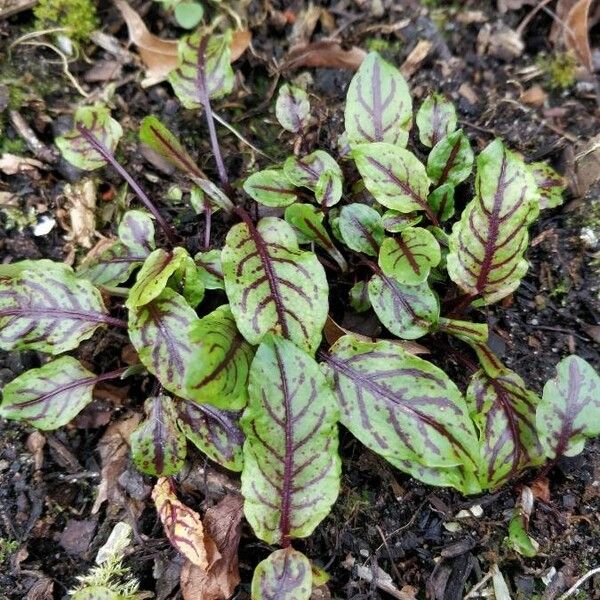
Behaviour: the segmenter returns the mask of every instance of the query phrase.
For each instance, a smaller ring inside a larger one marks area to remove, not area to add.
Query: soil
[[[582,454],[530,473],[495,492],[467,498],[451,490],[427,487],[398,472],[342,430],[343,488],[334,510],[311,537],[297,545],[331,574],[329,589],[332,598],[372,599],[396,597],[377,588],[364,574],[384,570],[393,586],[413,598],[461,599],[497,564],[514,598],[556,598],[594,566],[600,551],[600,442],[589,442]],[[0,600],[63,598],[92,564],[97,551],[118,519],[133,517],[136,536],[127,561],[142,587],[163,599],[181,597],[177,584],[181,562],[164,538],[148,493],[150,484],[128,465],[119,484],[127,489],[128,503],[104,505],[92,513],[101,468],[98,446],[110,420],[141,410],[148,384],[140,378],[122,393],[117,386],[104,385],[92,409],[70,427],[40,436],[25,426],[0,420]],[[409,80],[417,104],[430,89],[441,90],[456,101],[461,124],[479,149],[497,135],[530,160],[550,160],[561,172],[570,171],[576,140],[587,140],[600,132],[599,110],[594,93],[580,82],[565,91],[551,89],[544,74],[538,80],[549,94],[545,106],[531,107],[520,100],[521,91],[533,84],[525,79],[539,54],[553,52],[548,37],[553,19],[541,10],[526,29],[524,51],[508,60],[477,51],[478,32],[485,25],[516,27],[531,10],[531,5],[502,15],[490,2],[435,3],[403,2],[323,2],[345,47],[377,44],[386,58],[401,65],[419,40],[429,39],[434,47]],[[493,350],[538,393],[561,357],[576,352],[599,369],[600,279],[591,262],[594,248],[581,232],[589,230],[600,238],[600,218],[590,216],[600,189],[597,185],[580,198],[570,193],[564,206],[544,212],[531,229],[530,268],[520,288],[510,298],[475,315],[491,324]],[[272,2],[270,17],[263,2],[253,1],[247,9],[254,47],[235,65],[241,76],[238,95],[214,107],[256,146],[280,159],[290,150],[276,125],[273,112],[276,66],[283,63],[292,26],[283,22],[306,11],[308,2]],[[114,113],[126,130],[118,158],[160,199],[177,179],[149,165],[138,152],[135,133],[140,118],[155,113],[193,149],[206,173],[215,174],[203,120],[179,107],[166,83],[143,90],[135,67],[128,67],[113,99]],[[31,13],[24,12],[0,21],[2,87],[16,74],[27,72],[19,112],[49,148],[55,135],[69,127],[69,116],[79,97],[66,83],[53,54],[26,45],[8,55],[8,44],[31,25]],[[281,79],[308,76],[317,122],[305,145],[334,150],[343,126],[343,102],[352,71],[323,68],[279,73]],[[0,175],[0,190],[17,194],[22,211],[33,206],[38,217],[61,214],[64,185],[80,175],[61,161],[15,176]],[[61,222],[47,235],[33,236],[31,228],[0,228],[0,254],[5,263],[27,258],[78,259],[87,251],[67,243]],[[183,480],[183,500],[202,511],[220,498],[209,482],[218,477],[235,487],[235,479],[192,450]],[[524,558],[506,545],[508,523],[523,486],[541,490],[530,520],[529,533],[541,546],[535,558]],[[77,355],[105,370],[120,366],[122,341],[113,334],[99,334],[80,348]],[[245,525],[240,550],[241,585],[235,599],[248,599],[253,568],[271,552]],[[433,349],[431,359],[449,372],[464,391],[468,380],[458,356],[465,348],[458,342],[424,338],[423,344]],[[181,203],[160,206],[172,219],[192,254],[201,247],[203,221]],[[370,330],[374,320],[345,312],[345,300],[352,281],[340,280],[332,290],[331,305],[334,318],[350,328]],[[226,130],[219,131],[230,176],[241,175],[254,153]],[[0,353],[0,386],[41,361],[36,352]],[[171,38],[178,32],[163,17],[158,4],[132,2],[157,34]],[[98,5],[104,28],[125,42],[127,35],[116,9],[108,1]],[[573,598],[600,598],[600,579],[591,577]],[[101,171],[101,190],[109,198],[121,183],[109,169]],[[5,109],[1,116],[7,139],[19,139]],[[91,66],[82,60],[69,65],[75,77],[82,77]],[[313,40],[332,33],[326,19],[316,25]],[[227,229],[216,220],[212,241],[217,245]],[[110,58],[103,50],[90,48],[92,62]],[[104,234],[115,233],[109,216],[100,228]],[[469,508],[474,514],[458,520],[456,514]],[[458,17],[470,13],[475,21]],[[404,28],[392,27],[406,19]]]

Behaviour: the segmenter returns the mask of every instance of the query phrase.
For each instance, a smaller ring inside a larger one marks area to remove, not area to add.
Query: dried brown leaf
[[[367,52],[356,46],[352,46],[349,50],[345,50],[341,47],[340,43],[334,40],[323,40],[316,42],[297,46],[291,49],[285,59],[283,69],[288,69],[292,70],[302,67],[314,67],[335,68],[357,70],[365,57]]]
[[[409,79],[418,69],[429,53],[432,47],[432,42],[425,39],[420,40],[409,54],[400,68],[400,71],[405,78]]]
[[[43,163],[33,158],[24,157],[8,153],[4,153],[0,158],[0,170],[8,175],[13,175],[27,171],[34,171],[38,169],[42,169],[44,167]]]
[[[65,205],[66,211],[70,218],[69,233],[66,239],[81,247],[87,248],[91,248],[96,232],[96,219],[95,215],[96,203],[96,184],[92,177],[73,184],[67,184],[64,189]]]
[[[566,47],[573,52],[583,66],[591,73],[593,69],[592,55],[589,38],[589,13],[592,0],[579,0],[570,10],[565,21],[564,43]]]

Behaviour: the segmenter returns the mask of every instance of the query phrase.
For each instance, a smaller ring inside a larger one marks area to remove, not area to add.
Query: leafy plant
[[[104,326],[126,329],[141,364],[95,375],[71,356],[61,356],[21,375],[5,387],[0,414],[47,430],[63,426],[91,401],[96,382],[150,373],[162,387],[145,401],[145,418],[131,437],[134,462],[141,471],[160,478],[153,496],[172,543],[200,568],[207,561],[194,532],[200,517],[176,499],[173,477],[185,461],[186,439],[225,468],[240,472],[247,520],[263,542],[282,546],[257,566],[252,586],[253,599],[308,599],[315,582],[310,561],[291,546],[294,539],[308,536],[328,514],[340,488],[337,422],[400,470],[431,485],[451,486],[468,495],[499,487],[529,468],[582,450],[585,438],[600,434],[600,378],[582,358],[568,357],[559,363],[556,378],[547,383],[541,399],[487,347],[488,327],[477,307],[503,299],[517,288],[527,269],[528,228],[542,208],[558,205],[564,182],[547,165],[528,165],[496,139],[475,160],[467,135],[457,128],[454,106],[439,94],[426,98],[415,117],[422,149],[431,149],[424,164],[409,143],[413,114],[408,86],[396,68],[371,52],[350,83],[345,114],[345,154],[338,160],[324,150],[307,147],[311,125],[309,94],[291,85],[281,86],[275,113],[297,152],[232,183],[221,154],[210,101],[230,92],[235,82],[230,62],[230,31],[217,33],[205,27],[185,39],[180,46],[180,64],[169,79],[183,106],[205,113],[219,184],[210,180],[173,133],[153,115],[145,118],[140,127],[140,139],[191,180],[194,213],[204,213],[205,249],[192,258],[165,217],[112,154],[118,139],[109,114],[101,106],[77,111],[74,132],[56,141],[66,159],[90,169],[110,163],[126,180],[147,209],[126,211],[118,229],[118,238],[102,252],[86,258],[77,270],[47,261],[29,261],[0,267],[0,348],[34,349],[54,355],[70,352]],[[347,331],[328,346],[323,339],[331,292],[338,294],[349,289],[348,303],[357,313],[373,310],[386,331],[383,339],[372,339]],[[466,396],[440,367],[411,353],[415,346],[405,341],[425,338],[450,352],[447,335],[465,344],[459,357],[472,368]],[[213,243],[210,225],[214,212],[229,229],[222,248]],[[447,225],[471,189],[464,185],[476,163],[474,194],[456,221]],[[252,218],[254,202],[269,208],[269,216]],[[125,303],[104,303],[112,295]]]

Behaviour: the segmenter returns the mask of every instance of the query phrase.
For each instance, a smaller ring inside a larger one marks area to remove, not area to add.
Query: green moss
[[[399,52],[402,48],[403,44],[401,40],[393,40],[378,38],[373,37],[366,40],[366,46],[369,51],[375,51],[383,54],[390,53],[394,54]]]
[[[90,35],[99,25],[95,6],[92,0],[41,0],[34,9],[34,14],[36,18],[35,28],[40,29],[45,29],[55,27],[63,27],[71,31],[70,36],[74,41],[83,41],[88,39]]]
[[[550,56],[545,56],[538,58],[538,64],[545,73],[548,86],[554,89],[567,89],[571,87],[575,84],[578,63],[576,58],[572,52],[557,52]]]
[[[10,555],[14,553],[19,547],[19,543],[13,540],[9,540],[5,538],[0,538],[0,566],[4,563],[9,559]]]
[[[0,136],[0,154],[9,153],[18,155],[23,153],[26,149],[26,144],[22,139],[18,138],[9,138],[5,136]]]

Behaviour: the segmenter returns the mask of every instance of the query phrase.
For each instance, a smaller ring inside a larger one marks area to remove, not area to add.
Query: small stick
[[[582,584],[586,581],[591,577],[599,573],[600,573],[600,567],[596,567],[588,572],[583,576],[577,580],[575,584],[561,596],[557,600],[565,600],[574,594]]]
[[[11,123],[19,136],[23,139],[30,150],[36,157],[48,163],[53,164],[57,162],[58,156],[53,150],[41,142],[28,124],[17,110],[10,110],[9,115]]]

